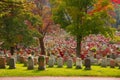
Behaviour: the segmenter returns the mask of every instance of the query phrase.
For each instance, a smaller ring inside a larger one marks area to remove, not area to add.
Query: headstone
[[[20,54],[17,54],[17,61],[20,62]]]
[[[34,61],[32,56],[29,56],[28,59],[27,69],[30,70],[34,69]]]
[[[111,59],[110,62],[110,67],[113,68],[114,68],[116,64],[114,59]]]
[[[45,70],[46,68],[46,60],[44,55],[40,55],[38,59],[38,63],[39,67],[38,65],[38,70]]]
[[[76,68],[78,69],[82,69],[82,59],[80,58],[76,58]]]
[[[116,57],[115,61],[119,68],[120,70],[120,53],[117,58]]]
[[[67,61],[67,68],[72,68],[73,64],[73,61],[71,57],[69,57],[69,59]]]
[[[107,58],[105,57],[103,57],[101,61],[101,67],[107,67]]]
[[[11,57],[9,61],[9,69],[15,69],[16,68],[15,65],[15,59]]]
[[[57,60],[57,66],[59,67],[63,67],[63,58],[61,57],[60,56]]]
[[[55,62],[54,58],[50,56],[48,61],[48,65],[49,67],[53,67]]]
[[[85,61],[84,65],[85,63],[85,70],[91,70],[91,60],[88,58],[86,58]]]
[[[5,67],[5,63],[6,65],[5,61],[5,57],[1,57],[0,55],[0,69],[4,69]]]

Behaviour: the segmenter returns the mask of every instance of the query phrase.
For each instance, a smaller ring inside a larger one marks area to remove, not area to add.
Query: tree
[[[38,16],[40,19],[41,17],[41,22],[42,22],[40,25],[38,20],[38,24],[34,25],[34,22],[32,25],[28,25],[31,26],[35,29],[39,31],[39,32],[42,36],[43,37],[38,37],[39,39],[40,46],[41,50],[41,54],[44,55],[46,55],[44,43],[44,38],[46,34],[49,29],[49,28],[52,23],[51,14],[51,10],[50,5],[48,0],[28,0],[28,4],[32,4],[34,6],[29,10],[32,11],[33,15]]]
[[[39,35],[41,35],[36,33],[38,32],[30,30],[25,24],[24,21],[26,18],[27,15],[28,17],[28,14],[24,13],[24,10],[23,3],[18,1],[10,0],[12,1],[8,0],[1,0],[0,3],[1,4],[3,4],[0,7],[0,13],[1,11],[0,18],[0,37],[4,43],[3,45],[6,49],[6,47],[11,50],[11,53],[13,56],[14,50],[15,45],[21,43],[25,45],[31,44],[34,40],[34,38],[33,38],[35,34]],[[32,17],[33,19],[33,16]]]
[[[53,18],[55,22],[56,23],[60,24],[62,28],[63,28],[70,33],[75,36],[77,44],[76,51],[76,56],[79,57],[80,57],[81,47],[81,42],[84,37],[90,34],[102,34],[106,36],[113,36],[113,32],[114,30],[110,27],[113,21],[114,21],[110,15],[109,14],[108,15],[109,11],[113,10],[112,4],[110,0],[61,0],[57,1],[55,0],[51,0],[51,4],[53,5],[52,9],[53,13]]]

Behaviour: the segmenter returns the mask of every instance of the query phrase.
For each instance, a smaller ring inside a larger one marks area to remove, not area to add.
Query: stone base
[[[54,67],[54,65],[50,65],[47,67]]]
[[[9,67],[9,69],[15,69],[16,67],[14,65],[13,67]]]
[[[85,67],[85,70],[91,70],[91,68],[89,67]]]
[[[31,70],[35,69],[33,68],[35,67],[29,67],[26,69]]]
[[[76,66],[76,69],[82,69],[82,67],[80,66]]]
[[[115,66],[110,66],[110,68],[115,68]]]
[[[44,66],[40,66],[39,65],[38,70],[45,70],[47,68]]]
[[[7,67],[3,66],[0,66],[0,69],[5,69]]]

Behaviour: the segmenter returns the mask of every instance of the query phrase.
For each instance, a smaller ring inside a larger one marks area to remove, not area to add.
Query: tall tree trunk
[[[77,44],[76,51],[76,55],[77,57],[81,57],[81,45],[82,37],[78,36],[77,37]]]
[[[40,47],[41,49],[41,53],[42,55],[46,55],[45,51],[44,40],[43,42],[44,37],[40,37],[42,38],[39,38]]]
[[[10,47],[10,51],[11,55],[14,55],[14,47]]]

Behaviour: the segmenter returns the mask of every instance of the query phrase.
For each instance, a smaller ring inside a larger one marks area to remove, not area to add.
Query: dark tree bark
[[[82,37],[78,36],[77,37],[77,44],[76,51],[76,55],[77,57],[81,57],[81,45]]]
[[[14,55],[14,47],[10,47],[10,51],[11,55]]]
[[[43,38],[44,40],[44,37],[40,37],[42,38],[39,38],[39,40],[41,52],[42,55],[46,55],[45,50],[44,43]]]

